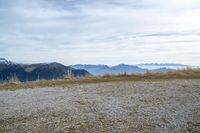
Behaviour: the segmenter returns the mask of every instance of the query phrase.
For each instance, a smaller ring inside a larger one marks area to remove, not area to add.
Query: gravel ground
[[[14,132],[12,133],[21,132],[19,133],[28,132],[73,132],[77,133],[88,132],[106,132],[111,133],[115,132],[119,133],[123,132],[127,133],[138,132],[167,133],[200,132],[200,79],[194,80],[178,80],[158,81],[132,82],[130,81],[87,84],[75,85],[71,85],[60,87],[49,88],[27,89],[0,91],[0,132]]]

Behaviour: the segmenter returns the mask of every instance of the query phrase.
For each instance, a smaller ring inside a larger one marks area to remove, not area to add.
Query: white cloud
[[[66,64],[83,63],[101,63],[110,64],[127,63],[132,64],[148,62],[170,62],[190,64],[200,65],[198,64],[200,45],[199,47],[200,23],[199,15],[200,13],[200,4],[199,0],[170,0],[166,1],[150,0],[114,0],[110,1],[104,0],[98,0],[94,1],[88,0],[62,0],[58,1],[46,0],[32,0],[28,1],[24,0],[15,1],[11,0],[5,1],[0,0],[1,7],[0,20],[1,27],[0,28],[0,46],[4,51],[0,53],[1,56],[18,61],[28,62],[59,61]]]

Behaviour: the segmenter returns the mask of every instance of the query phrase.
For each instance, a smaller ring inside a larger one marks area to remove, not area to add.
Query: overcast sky
[[[121,63],[133,64],[154,62],[155,63],[180,63],[192,65],[200,65],[200,0],[0,0],[0,56],[16,62],[26,63],[47,62],[56,61],[67,65],[79,63],[86,64],[104,64],[113,65]]]

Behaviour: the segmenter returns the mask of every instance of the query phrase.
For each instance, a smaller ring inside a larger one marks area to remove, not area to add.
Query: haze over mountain
[[[194,67],[192,66],[181,64],[166,63],[147,63],[145,64],[138,64],[137,66],[144,69],[149,69],[150,70],[163,68],[174,69],[183,69],[189,67]]]
[[[145,70],[140,68],[136,66],[132,66],[123,64],[120,64],[116,66],[110,67],[106,65],[86,65],[76,64],[78,65],[74,65],[71,67],[78,69],[82,69],[86,70],[91,73],[95,75],[113,74],[118,74],[125,73],[125,72],[129,74],[134,73],[144,73],[145,71]]]
[[[25,64],[14,63],[3,58],[0,58],[0,82],[3,82],[11,80],[16,79],[23,82],[26,81],[31,81],[45,79],[45,80],[58,79],[62,79],[68,76],[78,77],[92,75],[116,74],[121,74],[125,73],[129,74],[144,73],[148,71],[155,72],[162,72],[173,71],[177,69],[183,69],[187,67],[188,67],[188,65],[178,64],[158,64],[154,63],[150,64],[142,64],[134,65],[120,64],[115,66],[101,65],[94,65],[86,64],[88,65],[79,64],[68,66],[63,65],[59,63],[54,62],[50,63]]]
[[[188,65],[176,64],[159,64],[154,63],[150,64],[142,64],[134,65],[120,64],[115,66],[99,65],[95,65],[85,64],[87,65],[80,64],[72,65],[71,67],[78,69],[82,69],[86,70],[92,74],[96,75],[113,74],[121,74],[126,72],[128,74],[139,73],[143,73],[147,71],[158,72],[163,72],[172,71],[178,69],[183,69],[187,67],[188,67]]]
[[[194,67],[192,66],[180,64],[161,63],[141,64],[131,65],[125,64],[121,64],[113,66],[110,66],[102,64],[98,65],[84,64],[79,64],[67,66],[55,62],[49,63],[26,64],[21,64],[6,60],[5,58],[0,58],[0,82],[4,81],[8,81],[12,79],[13,78],[15,78],[22,82],[27,81],[32,81],[42,79],[48,80],[53,79],[62,79],[67,76],[79,77],[83,76],[94,75],[117,74],[121,74],[125,73],[129,74],[144,73],[148,71],[155,72],[162,72],[173,71],[177,69],[184,69],[188,67]]]

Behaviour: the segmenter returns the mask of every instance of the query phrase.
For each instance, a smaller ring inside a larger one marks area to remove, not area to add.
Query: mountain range
[[[179,68],[186,68],[186,65],[170,64],[148,64],[134,65],[120,64],[115,66],[99,65],[95,65],[85,64],[87,65],[79,64],[78,64],[70,66],[76,69],[82,69],[86,70],[92,74],[95,75],[113,74],[121,74],[126,72],[128,74],[140,73],[144,73],[148,71],[157,72],[161,72],[172,71]]]
[[[180,64],[166,63],[147,63],[145,64],[138,64],[137,66],[144,69],[153,70],[162,68],[175,69],[183,69],[188,67],[192,67],[192,66]]]
[[[47,80],[54,79],[62,79],[68,76],[78,77],[82,76],[91,75],[90,73],[85,70],[70,68],[72,67],[62,65],[62,64],[54,62],[52,63],[47,63],[29,64],[22,64],[14,63],[3,58],[0,58],[0,82],[4,82],[12,80],[18,80],[22,82],[29,81],[39,80],[43,79]]]
[[[7,60],[3,58],[0,58],[0,82],[10,81],[11,79],[15,78],[20,81],[24,82],[27,81],[31,81],[43,79],[47,80],[56,79],[62,79],[68,76],[76,77],[80,77],[84,76],[93,75],[115,74],[121,74],[125,73],[129,74],[144,73],[148,71],[153,72],[162,72],[173,71],[177,69],[183,69],[189,67],[188,65],[178,64],[163,63],[163,64],[152,63],[148,64],[143,64],[133,65],[121,64],[113,66],[103,65],[79,64],[68,66],[66,66],[56,62],[49,63],[27,64],[21,64],[12,62]]]

